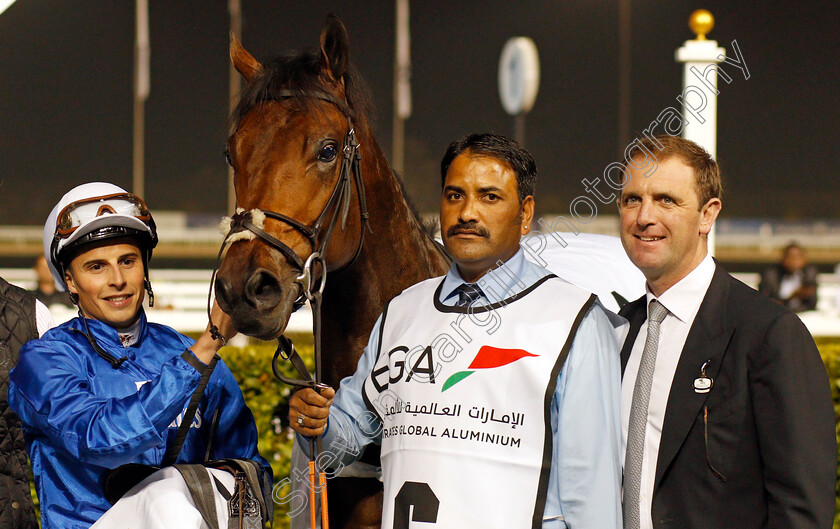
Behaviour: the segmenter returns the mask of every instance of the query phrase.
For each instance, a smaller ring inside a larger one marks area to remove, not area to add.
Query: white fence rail
[[[152,281],[156,299],[156,308],[146,310],[149,320],[168,325],[183,333],[194,333],[203,331],[207,324],[206,308],[211,270],[182,270],[162,269],[152,271]],[[800,317],[814,336],[840,336],[840,274],[820,274],[819,279],[818,301],[817,310],[801,313]],[[12,283],[31,290],[35,286],[34,271],[24,268],[0,268],[0,276]],[[292,332],[311,332],[311,313],[307,305],[292,316],[287,329]],[[60,323],[75,316],[75,311],[59,306],[50,307],[56,321]],[[758,274],[733,274],[743,282],[755,288],[759,278]]]

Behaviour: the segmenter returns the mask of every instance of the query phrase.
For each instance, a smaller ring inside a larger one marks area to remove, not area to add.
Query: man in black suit
[[[731,277],[707,252],[707,237],[722,206],[720,174],[716,161],[697,144],[677,137],[665,136],[635,142],[626,161],[628,172],[619,200],[622,242],[630,259],[646,276],[647,294],[620,311],[632,324],[622,352],[622,439],[626,448],[624,467],[624,524],[627,529],[766,528],[829,529],[832,525],[837,454],[832,403],[826,372],[811,336],[799,319],[791,312]]]
[[[758,290],[794,312],[799,312],[816,309],[818,298],[817,294],[818,284],[818,269],[813,265],[807,262],[805,249],[796,242],[792,242],[784,248],[781,262],[771,266],[762,272]]]

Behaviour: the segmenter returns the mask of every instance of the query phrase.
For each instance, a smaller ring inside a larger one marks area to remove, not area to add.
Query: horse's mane
[[[254,77],[243,90],[240,100],[231,116],[232,131],[236,129],[243,118],[254,106],[262,102],[284,99],[283,92],[290,91],[301,94],[323,91],[330,92],[321,79],[321,53],[319,49],[311,49],[301,52],[291,52],[279,55],[263,66],[263,70]],[[369,89],[353,64],[349,62],[347,71],[344,76],[345,90],[350,116],[355,121],[367,121],[370,127],[373,109]],[[303,110],[307,110],[315,101],[307,96],[293,99]]]
[[[284,92],[289,91],[301,94],[323,91],[329,92],[321,78],[321,53],[319,49],[312,49],[301,52],[291,52],[279,55],[263,66],[263,70],[254,77],[242,91],[241,98],[231,116],[231,130],[235,130],[248,112],[261,102],[285,99]],[[373,107],[369,90],[365,82],[353,64],[349,63],[344,77],[346,97],[351,118],[357,123],[365,120],[368,127],[372,126]],[[402,179],[395,174],[405,200],[411,212],[424,231],[433,239],[436,234],[439,225],[435,219],[424,220],[419,214],[405,189]],[[311,109],[316,100],[310,97],[299,97],[292,100],[305,112]]]
[[[418,209],[411,196],[406,189],[405,184],[401,176],[395,171],[392,172],[400,188],[404,200],[413,216],[420,226],[422,230],[429,238],[434,240],[437,237],[440,226],[439,218],[435,217],[425,218],[421,216]]]

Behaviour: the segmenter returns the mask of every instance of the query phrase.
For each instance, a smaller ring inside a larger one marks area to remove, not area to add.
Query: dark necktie
[[[465,283],[457,287],[458,299],[455,306],[460,307],[466,307],[470,306],[480,297],[481,293],[478,287]]]

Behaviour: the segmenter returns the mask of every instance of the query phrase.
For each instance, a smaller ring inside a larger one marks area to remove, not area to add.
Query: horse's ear
[[[244,48],[233,32],[230,32],[230,49],[229,51],[231,60],[236,70],[249,82],[255,76],[263,70],[262,64],[258,61],[248,52]]]
[[[330,14],[327,17],[325,24],[320,36],[320,43],[322,63],[322,68],[329,76],[333,81],[340,82],[347,71],[349,60],[349,39],[345,27],[337,16]]]

